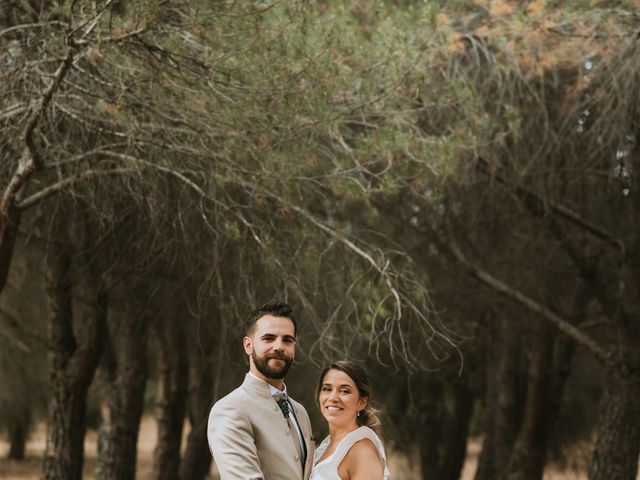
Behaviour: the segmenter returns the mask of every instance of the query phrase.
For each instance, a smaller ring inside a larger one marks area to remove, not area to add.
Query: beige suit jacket
[[[210,412],[208,426],[208,441],[210,449],[221,475],[221,480],[308,480],[313,462],[314,445],[309,417],[303,406],[289,397],[302,432],[307,450],[304,472],[294,442],[299,442],[299,438],[295,429],[291,430],[279,407],[271,395],[267,384],[251,375],[247,374],[242,385],[223,398],[216,402]]]

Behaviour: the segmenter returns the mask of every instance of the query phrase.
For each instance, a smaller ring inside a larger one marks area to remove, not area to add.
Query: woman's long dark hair
[[[380,411],[374,408],[372,404],[372,390],[370,381],[365,369],[353,362],[349,361],[338,361],[324,368],[321,373],[316,394],[316,399],[318,399],[326,374],[331,370],[338,370],[343,372],[349,376],[354,383],[359,393],[360,397],[367,397],[368,401],[365,407],[360,413],[356,420],[359,426],[367,426],[381,436],[381,422],[379,416]]]

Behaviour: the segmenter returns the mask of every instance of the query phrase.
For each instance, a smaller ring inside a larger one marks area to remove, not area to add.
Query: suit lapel
[[[302,422],[301,419],[300,413],[300,409],[298,405],[292,403],[293,408],[296,418],[297,421],[301,429],[304,438],[306,439],[310,438],[310,433],[307,427],[306,422]]]
[[[291,402],[304,439],[306,451],[306,461],[303,467],[303,477],[305,480],[309,478],[313,462],[313,458],[315,447],[312,436],[311,427],[306,415],[302,415],[301,408],[298,404]]]
[[[311,433],[311,427],[306,415],[302,415],[301,408],[297,402],[291,401],[295,416],[300,427],[307,452],[307,458],[304,466],[303,477],[306,480],[310,477],[310,473],[313,460],[314,446]],[[278,408],[269,390],[268,384],[248,373],[247,372],[242,387],[249,395],[252,398],[272,401],[276,410]]]

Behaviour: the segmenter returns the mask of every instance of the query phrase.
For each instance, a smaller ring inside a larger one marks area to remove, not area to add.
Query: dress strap
[[[367,439],[371,440],[374,444],[378,452],[378,454],[385,468],[385,473],[387,473],[386,462],[386,458],[383,446],[379,438],[374,431],[367,427],[360,427],[347,435],[339,444],[333,454],[333,462],[337,467],[342,461],[352,446],[360,440]]]

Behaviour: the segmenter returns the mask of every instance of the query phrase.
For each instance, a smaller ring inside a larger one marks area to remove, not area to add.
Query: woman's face
[[[319,402],[322,414],[330,424],[343,425],[347,425],[351,423],[356,424],[357,413],[365,407],[367,403],[366,397],[360,397],[357,387],[351,378],[345,373],[339,370],[331,369],[325,375],[322,381],[319,396]]]

